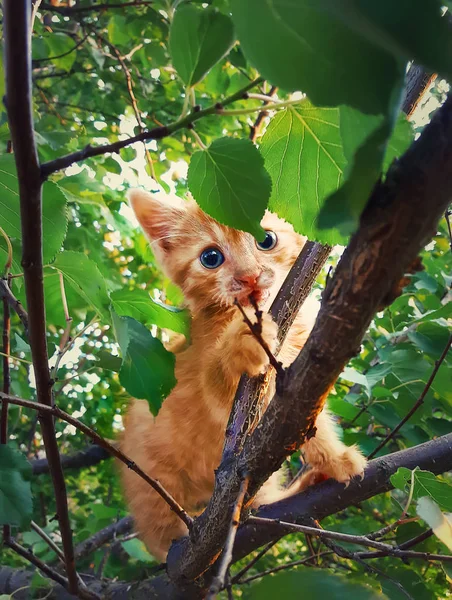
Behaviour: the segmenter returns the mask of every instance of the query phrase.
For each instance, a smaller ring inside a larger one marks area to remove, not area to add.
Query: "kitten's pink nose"
[[[248,275],[242,275],[236,279],[238,280],[238,281],[248,286],[253,289],[257,287],[257,281],[260,275],[260,273],[256,273],[258,274]]]

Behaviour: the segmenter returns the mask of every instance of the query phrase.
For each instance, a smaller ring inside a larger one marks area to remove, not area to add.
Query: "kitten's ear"
[[[168,236],[175,232],[186,209],[182,200],[159,193],[153,194],[140,189],[134,189],[129,191],[127,195],[131,206],[134,212],[136,217],[147,236],[154,242],[158,242],[163,249],[167,247],[165,240],[170,239]]]

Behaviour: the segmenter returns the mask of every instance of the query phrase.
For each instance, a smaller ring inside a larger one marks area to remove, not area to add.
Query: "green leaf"
[[[357,225],[359,217],[369,197],[371,192],[383,169],[383,162],[389,146],[388,162],[392,162],[399,152],[403,152],[405,146],[400,139],[402,126],[400,127],[394,140],[392,136],[398,110],[399,87],[403,81],[400,77],[394,89],[394,99],[385,116],[366,115],[359,111],[348,106],[340,106],[340,128],[344,151],[348,162],[345,174],[345,181],[341,188],[331,194],[322,207],[318,221],[318,227],[323,228],[338,227],[342,233],[346,235],[352,233]]]
[[[152,556],[147,550],[143,542],[137,538],[123,542],[122,543],[122,547],[127,553],[130,557],[142,562],[155,562],[155,560]]]
[[[119,317],[114,314],[113,318],[117,338],[120,345],[123,357],[123,361],[119,376],[120,382],[130,395],[138,399],[144,399],[148,401],[152,414],[157,415],[164,399],[170,392],[176,383],[174,373],[175,359],[174,355],[166,350],[160,340],[154,338],[145,326],[130,317]]]
[[[276,598],[293,599],[311,599],[323,597],[334,599],[351,598],[355,600],[383,600],[387,598],[385,595],[377,593],[369,587],[348,581],[345,577],[331,574],[324,570],[314,569],[287,571],[265,578],[255,585],[244,594],[245,600],[272,600]]]
[[[324,0],[313,2],[309,0],[273,0],[269,3],[258,0],[231,0],[232,16],[244,54],[266,79],[288,91],[303,90],[316,105],[337,106],[345,103],[366,113],[385,114],[391,101],[393,87],[404,67],[390,54],[374,45],[348,27],[341,15],[337,15],[335,3]],[[340,9],[344,8],[343,3],[339,3]]]
[[[46,182],[43,186],[43,263],[50,262],[61,248],[66,235],[67,225],[67,210],[65,197],[54,182]],[[8,236],[21,240],[20,218],[20,206],[17,174],[13,155],[0,155],[0,222]]]
[[[122,364],[122,359],[118,356],[112,354],[106,350],[100,350],[98,354],[94,355],[97,360],[95,367],[98,367],[115,372],[119,372]]]
[[[153,324],[161,328],[165,328],[182,334],[189,338],[190,328],[190,315],[188,311],[179,309],[166,305],[160,303],[152,299],[147,291],[140,289],[127,290],[127,288],[113,292],[111,295],[112,304],[114,309],[119,316],[129,316],[145,324]]]
[[[386,172],[392,164],[393,160],[402,156],[409,147],[414,139],[414,132],[411,124],[403,113],[401,113],[398,118],[394,129],[388,142],[383,163],[383,172]]]
[[[224,137],[216,140],[205,150],[197,152],[192,156],[188,172],[188,186],[196,201],[204,211],[220,222],[231,227],[249,232],[259,239],[263,239],[264,233],[260,223],[265,211],[271,191],[271,180],[264,166],[263,158],[255,146],[249,140]]]
[[[358,34],[364,37],[370,42],[395,55],[422,64],[433,72],[438,72],[447,78],[452,78],[452,28],[449,23],[447,17],[441,18],[443,3],[437,0],[400,0],[395,3],[390,0],[382,0],[378,2],[368,2],[364,0],[359,0],[355,3],[347,2],[345,9],[342,3],[328,3],[328,8],[341,20],[354,30]]]
[[[108,312],[110,301],[105,282],[96,264],[81,252],[65,251],[58,255],[51,267],[64,275],[64,280],[92,307],[102,316],[108,316]]]
[[[53,32],[45,37],[45,42],[48,48],[48,58],[52,59],[52,63],[58,67],[68,72],[72,67],[76,58],[77,49],[74,50],[76,43],[71,37],[63,33]]]
[[[185,84],[190,87],[194,85],[204,77],[209,70],[227,53],[234,43],[234,32],[232,22],[228,16],[212,8],[200,9],[191,4],[182,4],[176,11],[171,26],[169,40],[169,47],[174,67]]]
[[[107,29],[109,41],[114,45],[127,45],[130,41],[130,37],[127,30],[126,21],[125,17],[119,14],[115,14],[109,20]]]
[[[414,477],[414,484],[413,499],[416,500],[422,497],[427,496],[433,499],[443,510],[452,511],[452,486],[445,481],[440,479],[430,472],[417,469],[413,471],[404,467],[400,467],[396,473],[391,476],[391,482],[394,487],[401,490],[408,491],[410,488],[412,477]]]
[[[32,514],[33,506],[30,483],[29,480],[31,476],[31,467],[23,454],[7,445],[0,445],[0,525],[7,524],[24,527],[30,522]]]
[[[265,166],[272,179],[272,192],[269,204],[269,208],[294,226],[295,230],[313,240],[318,240],[329,244],[344,243],[345,239],[336,230],[322,231],[317,228],[316,221],[320,210],[329,194],[341,186],[346,163],[339,126],[340,116],[338,108],[322,108],[316,107],[306,100],[299,105],[280,112],[272,119],[262,140],[260,149],[265,161]]]
[[[393,567],[385,566],[384,573],[389,577],[379,576],[378,578],[383,590],[391,600],[405,600],[408,596],[397,586],[388,578],[400,583],[413,600],[432,600],[432,593],[426,586],[423,577],[412,568],[405,566],[395,566]]]

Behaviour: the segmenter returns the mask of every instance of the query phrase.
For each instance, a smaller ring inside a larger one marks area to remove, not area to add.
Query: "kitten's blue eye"
[[[277,235],[272,231],[268,231],[267,230],[265,239],[261,242],[256,242],[257,247],[261,250],[268,251],[273,249],[276,245],[278,241]]]
[[[224,256],[221,251],[216,248],[207,248],[201,253],[200,257],[200,261],[203,266],[208,269],[215,269],[219,267],[224,261]]]

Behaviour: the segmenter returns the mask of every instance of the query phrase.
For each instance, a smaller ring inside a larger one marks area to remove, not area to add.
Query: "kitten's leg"
[[[312,466],[312,470],[303,477],[300,485],[303,489],[308,485],[319,481],[322,474],[348,484],[352,477],[362,475],[367,461],[356,446],[347,446],[339,439],[333,419],[326,411],[322,411],[316,421],[316,434],[304,444],[302,449],[307,462]]]

